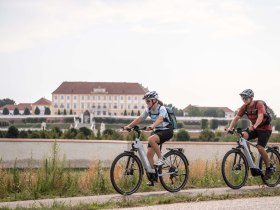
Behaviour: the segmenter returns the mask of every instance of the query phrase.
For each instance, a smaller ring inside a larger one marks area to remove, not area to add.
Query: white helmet
[[[154,99],[158,100],[158,95],[156,91],[149,91],[151,92],[147,92],[143,97],[143,100],[150,99]]]

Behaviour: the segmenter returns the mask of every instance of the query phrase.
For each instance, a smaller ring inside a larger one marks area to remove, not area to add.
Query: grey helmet
[[[250,89],[246,89],[239,94],[241,97],[245,97],[250,98],[254,97],[254,92]]]
[[[154,99],[158,100],[158,93],[155,91],[149,91],[151,92],[147,92],[143,97],[143,100],[150,99]]]

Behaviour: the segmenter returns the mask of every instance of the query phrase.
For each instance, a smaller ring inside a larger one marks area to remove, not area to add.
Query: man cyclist
[[[156,91],[152,91],[146,93],[143,97],[147,105],[147,106],[141,115],[126,126],[124,126],[124,129],[128,129],[131,128],[145,120],[149,115],[153,123],[147,127],[147,130],[153,130],[152,134],[148,139],[148,143],[147,156],[149,161],[152,168],[155,166],[153,165],[159,166],[164,164],[164,161],[162,157],[159,145],[160,145],[169,140],[173,137],[173,129],[166,109],[163,105],[162,101],[159,100],[158,94]],[[156,153],[159,158],[155,164],[153,158]],[[148,183],[148,185],[152,185],[152,183]]]
[[[272,127],[270,123],[271,122],[267,122],[267,115],[264,103],[261,101],[257,101],[253,100],[254,96],[254,92],[250,89],[247,89],[240,93],[240,95],[244,103],[240,108],[237,114],[231,122],[229,126],[225,131],[231,131],[237,123],[240,118],[245,114],[247,115],[251,123],[250,127],[245,131],[243,133],[243,137],[248,140],[258,138],[257,145],[258,152],[260,153],[263,160],[266,166],[266,170],[265,172],[264,179],[266,180],[270,179],[274,171],[270,164],[270,161],[267,152],[265,151],[265,147],[271,135],[272,131]]]

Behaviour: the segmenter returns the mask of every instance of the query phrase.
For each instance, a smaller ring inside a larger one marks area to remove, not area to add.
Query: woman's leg
[[[158,144],[159,142],[160,144],[160,139],[158,135],[155,134],[153,135],[148,138],[148,142],[151,147],[148,147],[147,154],[147,156],[151,166],[153,167],[154,163],[153,158],[155,153],[157,154],[158,158],[161,158],[161,153],[160,148]]]

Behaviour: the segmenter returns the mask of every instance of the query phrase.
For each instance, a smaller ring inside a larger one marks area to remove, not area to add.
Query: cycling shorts
[[[271,135],[272,131],[270,130],[252,130],[254,131],[249,131],[248,133],[249,135],[248,140],[249,140],[253,139],[258,138],[257,144],[263,147],[265,147],[266,146],[269,139]]]
[[[158,135],[160,139],[160,143],[157,143],[160,145],[169,140],[173,137],[173,129],[168,129],[164,130],[157,130],[151,133],[151,135]],[[150,143],[149,145],[148,143],[148,147],[151,147]]]

